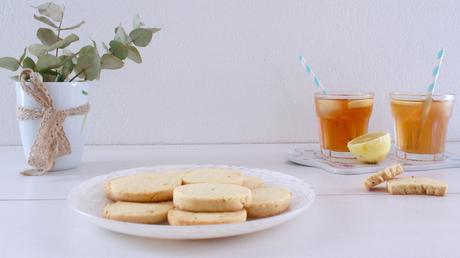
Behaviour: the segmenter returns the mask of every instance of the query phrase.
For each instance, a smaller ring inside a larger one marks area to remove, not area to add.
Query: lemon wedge
[[[389,152],[391,147],[391,138],[389,134],[385,132],[378,132],[376,133],[372,133],[360,136],[348,142],[347,146],[351,153],[360,161],[366,163],[377,163],[385,159]]]

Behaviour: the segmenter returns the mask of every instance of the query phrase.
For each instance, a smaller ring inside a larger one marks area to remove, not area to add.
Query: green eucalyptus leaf
[[[67,77],[63,74],[62,73],[58,74],[58,75],[56,79],[56,82],[64,82],[66,78]]]
[[[44,15],[50,18],[56,22],[61,22],[63,17],[64,11],[62,7],[52,2],[48,2],[35,7],[36,8],[37,8],[40,14]]]
[[[34,15],[34,18],[37,20],[50,26],[57,29],[59,27],[55,24],[49,19],[47,17]]]
[[[39,57],[36,66],[36,70],[40,72],[44,72],[43,71],[52,69],[56,68],[60,66],[60,62],[59,58],[53,55],[49,54],[47,54]]]
[[[65,38],[58,41],[48,47],[48,51],[54,50],[54,49],[58,48],[62,49],[67,47],[68,46],[72,43],[79,40],[79,38],[75,33],[74,35],[73,33],[69,35],[65,37]]]
[[[74,66],[73,62],[69,59],[73,59],[71,58],[73,57],[64,55],[59,57],[59,58],[61,65],[62,63],[61,74],[63,78],[60,78],[58,79],[63,81],[72,73]]]
[[[26,49],[25,47],[22,55],[21,55],[18,61],[20,64],[21,64],[26,56],[27,47]]]
[[[73,52],[66,48],[67,49],[63,49],[63,55],[68,56],[72,57],[71,58],[71,63],[72,61],[74,65],[75,64],[77,63],[77,58],[75,54]]]
[[[59,74],[57,72],[50,70],[44,70],[39,72],[42,77],[44,82],[53,82],[57,81],[57,78]]]
[[[125,45],[118,41],[113,40],[109,42],[110,48],[111,53],[120,59],[123,60],[128,56],[128,49]]]
[[[38,57],[41,56],[46,55],[48,52],[48,48],[45,46],[41,44],[34,44],[30,46],[29,45],[28,49],[30,53]]]
[[[137,63],[142,63],[142,59],[141,56],[136,47],[132,46],[127,46],[128,50],[128,58]]]
[[[70,50],[66,48],[64,49],[63,49],[62,53],[64,54],[62,55],[71,56],[74,54],[71,50]]]
[[[137,28],[130,32],[129,36],[131,37],[133,44],[139,47],[143,47],[147,46],[150,42],[152,38],[153,33],[151,30],[143,28]]]
[[[60,66],[62,66],[66,64],[64,63],[71,62],[72,62],[72,59],[75,58],[76,54],[72,55],[62,55],[59,57],[60,61]]]
[[[144,28],[150,31],[154,34],[157,32],[158,32],[162,29],[160,28]]]
[[[37,31],[37,37],[44,45],[49,46],[55,43],[60,40],[53,30],[46,28],[39,28]]]
[[[59,29],[62,31],[66,30],[70,30],[78,28],[82,25],[85,24],[85,21],[81,21],[81,22],[73,26],[63,28]]]
[[[124,65],[123,61],[117,57],[111,54],[104,54],[101,59],[101,69],[119,69],[123,67]]]
[[[57,76],[59,73],[53,70],[43,70],[45,71],[41,71],[40,73],[47,74],[49,74]]]
[[[35,63],[33,59],[29,57],[27,57],[23,60],[22,64],[23,68],[29,68],[33,70],[35,70]]]
[[[19,70],[18,69],[20,65],[19,61],[12,57],[3,57],[1,58],[0,59],[0,67],[3,68],[13,71]]]
[[[114,40],[120,42],[124,44],[127,44],[131,40],[129,36],[127,34],[123,27],[121,25],[116,28],[115,29],[115,35]]]
[[[133,29],[139,28],[143,26],[145,26],[144,22],[143,24],[140,18],[140,15],[138,14],[136,14],[133,19]]]
[[[97,53],[93,46],[84,46],[80,51],[80,53],[77,59],[77,63],[75,67],[75,73],[82,75],[82,77],[89,81],[97,79],[99,76],[101,68],[101,59]]]
[[[95,53],[94,47],[89,45],[82,47],[79,52],[81,54],[90,54]]]

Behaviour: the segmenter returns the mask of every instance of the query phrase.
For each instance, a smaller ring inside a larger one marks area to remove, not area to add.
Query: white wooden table
[[[311,257],[460,257],[460,169],[448,169],[437,171],[413,172],[412,175],[422,175],[445,180],[449,185],[449,194],[445,197],[409,196],[394,196],[381,192],[366,192],[361,185],[365,175],[349,176],[330,174],[318,169],[294,165],[286,161],[283,156],[288,148],[301,146],[293,144],[258,144],[254,145],[180,145],[158,146],[87,146],[83,163],[79,169],[52,173],[43,177],[24,177],[17,174],[25,165],[22,149],[18,147],[0,147],[0,257],[47,257],[183,257]],[[310,183],[315,189],[317,196],[315,203],[297,219],[272,229],[248,235],[223,239],[190,241],[173,241],[139,238],[111,232],[92,225],[66,205],[66,196],[71,188],[82,181],[98,175],[126,168],[161,164],[225,164],[272,169],[296,176]],[[448,150],[460,153],[460,143],[449,143]]]

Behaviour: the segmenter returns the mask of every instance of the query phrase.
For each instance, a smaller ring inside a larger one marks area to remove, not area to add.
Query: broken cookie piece
[[[448,185],[445,182],[428,178],[418,177],[410,176],[412,177],[404,177],[391,180],[387,182],[387,189],[390,194],[398,194],[405,195],[410,194],[427,195],[444,196],[447,192]]]
[[[370,190],[376,186],[386,181],[390,180],[403,173],[403,168],[400,164],[396,164],[394,165],[386,168],[368,177],[364,182],[364,187],[369,190]]]

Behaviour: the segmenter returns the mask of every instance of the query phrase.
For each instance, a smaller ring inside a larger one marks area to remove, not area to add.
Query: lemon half
[[[391,138],[389,133],[383,132],[378,132],[376,133],[372,133],[360,136],[348,142],[347,146],[351,153],[360,161],[366,163],[377,163],[385,159],[390,151],[391,147]]]

